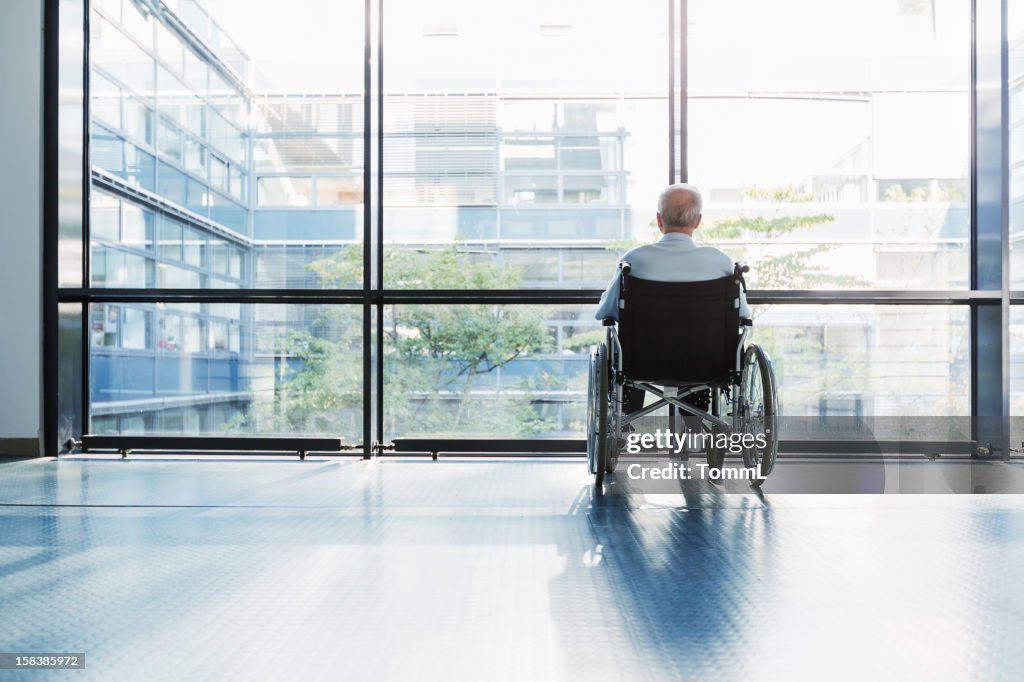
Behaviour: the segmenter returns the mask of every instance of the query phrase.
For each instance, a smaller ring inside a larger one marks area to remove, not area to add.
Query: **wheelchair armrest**
[[[750,318],[744,318],[740,320],[741,326],[752,327],[753,325],[753,320]]]
[[[602,325],[606,327],[615,326],[617,320],[612,317],[607,317],[602,320]]]

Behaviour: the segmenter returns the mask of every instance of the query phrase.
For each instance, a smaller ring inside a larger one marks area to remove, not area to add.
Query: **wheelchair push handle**
[[[622,275],[626,275],[630,274],[631,270],[631,263],[623,261],[619,263],[620,271]]]
[[[738,261],[734,263],[734,275],[738,280],[744,293],[747,291],[747,287],[744,274],[750,271],[749,265],[744,261]]]

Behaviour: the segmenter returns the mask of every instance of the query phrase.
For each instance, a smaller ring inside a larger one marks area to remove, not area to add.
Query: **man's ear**
[[[660,231],[664,234],[664,222],[662,216],[660,212],[656,213],[657,225]]]
[[[699,214],[693,229],[697,229],[700,226],[702,218],[702,214]]]

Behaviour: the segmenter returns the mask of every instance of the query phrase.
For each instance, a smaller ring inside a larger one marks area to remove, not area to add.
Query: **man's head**
[[[702,215],[702,200],[700,192],[696,186],[683,183],[679,183],[668,186],[660,195],[658,205],[657,221],[659,229],[662,233],[681,232],[690,236],[699,225]]]

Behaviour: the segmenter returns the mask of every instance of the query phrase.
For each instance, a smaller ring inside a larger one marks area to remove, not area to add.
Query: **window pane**
[[[348,177],[317,177],[316,182],[316,202],[318,206],[358,205],[362,203],[363,191],[363,185],[362,178]]]
[[[495,7],[452,0],[426,4],[404,0],[384,4],[388,65],[384,110],[384,212],[385,251],[408,251],[384,271],[386,286],[408,286],[423,280],[402,268],[450,245],[482,270],[448,283],[459,288],[525,286],[527,281],[542,279],[557,287],[578,288],[591,285],[567,272],[523,272],[520,258],[504,258],[508,249],[571,259],[574,250],[602,248],[603,280],[610,279],[618,256],[625,244],[650,240],[655,203],[667,177],[668,155],[666,4],[660,0],[640,0],[624,12],[621,4],[578,0],[557,3],[533,1]]]
[[[803,0],[763,3],[752,0],[693,0],[689,13],[690,84],[689,177],[705,191],[704,222],[698,236],[751,263],[751,285],[758,288],[818,288],[945,289],[968,287],[970,85],[970,3],[825,3]]]
[[[258,179],[259,204],[263,206],[293,206],[300,207],[313,205],[313,179],[309,177],[263,177]]]
[[[261,434],[309,434],[340,435],[349,443],[361,442],[362,372],[361,306],[197,304],[185,306],[91,306],[91,418],[103,420],[110,432],[127,432],[110,426],[129,417],[144,418],[131,424],[135,432],[178,434],[186,432],[236,435]],[[194,412],[192,426],[180,414],[182,404]]]
[[[774,362],[782,410],[784,416],[965,416],[970,414],[970,370],[969,309],[965,306],[803,305],[754,305],[755,326],[751,341],[765,347]]]
[[[1024,306],[1018,305],[1012,305],[1010,309],[1010,414],[1011,418],[1010,439],[1011,447],[1016,447],[1024,441]]]
[[[90,198],[90,232],[93,238],[117,242],[120,238],[120,218],[121,202],[117,198],[102,192],[93,192]]]
[[[579,436],[584,432],[585,402],[589,348],[604,339],[604,330],[590,306],[495,306],[473,305],[441,306],[401,306],[385,308],[385,408],[387,437],[437,435],[516,436]]]
[[[594,319],[592,306],[402,306],[385,308],[385,407],[388,437],[439,435],[563,435],[582,436],[586,401],[587,367],[589,348],[604,341],[604,328]],[[969,416],[969,372],[970,362],[968,308],[959,306],[809,305],[756,306],[753,342],[763,345],[774,361],[784,416]]]
[[[1009,161],[1009,239],[1011,287],[1015,289],[1024,289],[1024,153],[1022,149],[1024,145],[1024,3],[1010,2],[1007,9],[1008,18],[1009,70],[1009,122],[1010,128]]]

